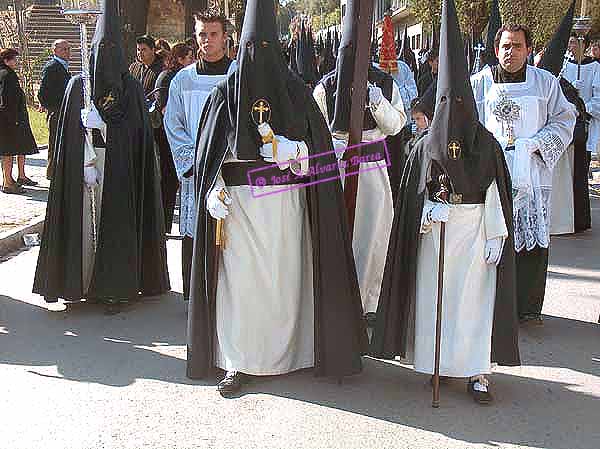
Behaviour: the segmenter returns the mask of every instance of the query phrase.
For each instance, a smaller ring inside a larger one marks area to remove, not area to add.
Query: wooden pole
[[[363,124],[367,94],[368,70],[370,63],[370,46],[374,4],[373,0],[355,0],[358,4],[355,20],[358,24],[358,30],[353,78],[353,87],[351,97],[351,106],[348,143],[348,147],[360,144],[362,140]],[[349,229],[351,239],[353,234],[356,204],[356,198],[358,187],[358,174],[345,178],[345,184],[344,193],[348,216]],[[360,155],[360,148],[356,148],[345,153],[344,160],[349,161],[353,156]]]
[[[435,338],[435,360],[433,382],[433,392],[432,407],[439,408],[440,398],[440,376],[441,340],[442,307],[443,289],[444,264],[445,252],[445,222],[440,222],[440,243],[438,269],[438,281],[437,304],[436,329]]]

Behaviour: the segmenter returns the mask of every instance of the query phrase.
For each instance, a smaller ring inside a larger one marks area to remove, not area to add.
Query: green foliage
[[[37,111],[39,110],[29,107],[28,108],[29,118],[32,130],[37,144],[40,145],[47,144],[49,139],[49,134],[45,114]]]
[[[543,47],[548,41],[569,7],[571,0],[499,0],[503,23],[518,23],[527,25],[531,30],[533,35],[534,45],[537,49]],[[480,34],[486,26],[492,0],[456,0],[461,28],[465,34]],[[441,0],[410,0],[410,8],[413,13],[424,25],[427,32],[431,31],[431,23],[439,24],[439,18],[441,10]],[[600,0],[587,0],[587,15],[593,18],[592,36],[600,34]],[[576,16],[580,15],[581,0],[577,0]]]

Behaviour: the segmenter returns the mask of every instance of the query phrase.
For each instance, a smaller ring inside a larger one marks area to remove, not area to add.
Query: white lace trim
[[[178,150],[172,152],[178,178],[182,178],[184,174],[192,168],[194,161],[195,154],[195,150],[193,146],[182,146],[176,149]]]
[[[193,177],[181,179],[180,196],[180,235],[194,238],[195,214],[195,197]]]
[[[535,187],[533,191],[533,196],[528,196],[527,201],[515,201],[515,205],[513,213],[514,229],[515,249],[518,253],[524,249],[531,250],[536,246],[544,248],[548,248],[549,244],[549,235],[551,211],[551,188],[543,187]]]
[[[559,136],[551,132],[547,131],[541,130],[536,137],[540,144],[540,150],[544,161],[549,170],[552,170],[565,151],[565,146]]]

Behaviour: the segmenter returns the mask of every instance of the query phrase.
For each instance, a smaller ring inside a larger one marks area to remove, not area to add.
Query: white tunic
[[[314,309],[311,235],[304,189],[289,190],[258,198],[254,197],[270,191],[280,191],[282,186],[265,186],[259,192],[255,186],[226,187],[233,201],[224,225],[226,244],[220,260],[216,307],[217,338],[215,350],[217,366],[225,370],[233,370],[252,375],[276,375],[314,366]]]
[[[520,111],[513,123],[515,139],[532,139],[538,150],[531,155],[526,151],[505,151],[505,155],[515,187],[515,174],[520,174],[519,179],[523,179],[523,173],[529,184],[528,187],[517,192],[518,201],[514,200],[513,219],[515,230],[515,251],[531,250],[536,246],[547,248],[549,244],[549,235],[551,208],[552,170],[572,140],[576,116],[575,107],[569,103],[563,94],[558,81],[550,72],[527,65],[526,72],[526,81],[519,83],[495,83],[489,66],[473,76],[471,80],[480,120],[499,142],[504,150],[507,146],[508,136],[505,124],[494,113],[495,108],[500,104],[504,96],[519,106]]]
[[[489,373],[491,369],[491,342],[496,290],[496,265],[485,263],[484,252],[486,240],[501,237],[506,238],[508,234],[497,186],[495,180],[487,190],[485,204],[451,205],[449,219],[446,225],[444,277],[442,311],[440,375],[452,377],[466,377]],[[432,374],[434,366],[438,268],[440,241],[440,223],[434,223],[430,232],[421,235],[418,253],[416,287],[414,349],[414,366],[416,371]]]
[[[587,144],[587,152],[597,153],[600,142],[600,63],[596,62],[592,62],[581,66],[581,72],[580,79],[583,85],[579,92],[580,96],[585,103],[587,113],[591,115],[591,119],[589,125],[589,132]],[[564,78],[573,84],[577,79],[578,69],[578,65],[568,61],[565,66],[562,74]]]
[[[217,83],[228,75],[198,75],[195,63],[178,72],[170,83],[169,95],[164,118],[164,124],[165,130],[173,156],[176,172],[180,182],[180,235],[194,238],[195,215],[194,182],[193,177],[182,176],[193,167],[195,160],[195,147],[201,114],[206,100]],[[235,62],[229,66],[229,72],[235,68]]]
[[[553,172],[552,191],[551,222],[551,226],[550,231],[551,235],[569,234],[574,233],[574,149],[574,145],[571,143],[554,168]]]
[[[393,202],[386,161],[361,163],[358,185],[353,240],[353,248],[364,313],[376,312],[377,308],[387,253],[393,217]],[[406,123],[406,116],[398,87],[394,82],[391,102],[384,98],[376,109],[370,109],[377,124],[377,128],[363,131],[362,142],[370,142],[382,139],[389,135],[397,135]],[[320,84],[315,87],[313,95],[327,121],[329,118],[325,88]],[[342,139],[347,144],[347,136],[333,136]]]

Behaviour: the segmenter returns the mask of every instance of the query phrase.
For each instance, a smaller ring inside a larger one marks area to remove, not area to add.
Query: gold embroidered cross
[[[460,157],[460,153],[461,147],[457,142],[454,141],[450,143],[448,147],[449,151],[449,155],[451,159],[456,160]]]
[[[107,107],[110,103],[114,102],[115,98],[113,97],[111,92],[109,92],[108,96],[107,96],[102,99],[101,106],[103,109]]]
[[[266,103],[262,100],[260,100],[253,108],[253,110],[259,113],[259,124],[263,123],[266,120],[263,120],[263,114],[270,111],[270,109]]]

